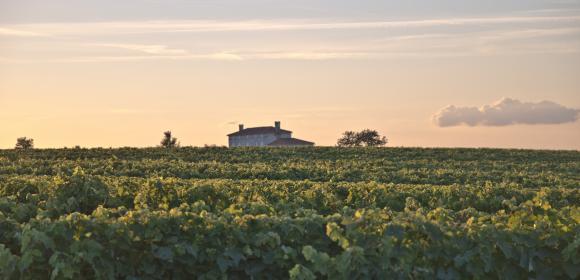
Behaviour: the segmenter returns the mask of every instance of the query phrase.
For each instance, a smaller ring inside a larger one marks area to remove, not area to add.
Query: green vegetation
[[[23,137],[21,137],[17,139],[17,142],[15,146],[15,149],[33,149],[34,147],[34,140],[29,138]]]
[[[0,150],[0,279],[281,279],[472,279],[527,279],[578,278],[580,274],[580,152],[477,149],[360,148],[162,148],[140,149],[117,149]]]
[[[345,131],[342,136],[342,137],[338,139],[337,144],[338,147],[359,147],[363,146],[370,147],[378,147],[386,145],[388,141],[386,137],[381,135],[375,130],[365,129],[359,132],[349,131]]]
[[[171,131],[167,131],[165,132],[164,133],[164,137],[160,143],[160,147],[168,148],[172,148],[179,147],[179,143],[177,143],[177,138],[173,137],[172,138],[172,133]]]

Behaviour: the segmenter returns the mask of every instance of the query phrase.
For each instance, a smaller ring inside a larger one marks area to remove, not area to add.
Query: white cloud
[[[349,22],[326,20],[303,20],[209,21],[182,21],[178,20],[158,21],[68,23],[50,23],[7,25],[0,32],[15,34],[40,34],[51,34],[50,40],[27,39],[32,44],[22,45],[12,44],[11,57],[0,58],[0,63],[50,63],[117,62],[151,60],[204,60],[227,61],[266,60],[311,60],[365,59],[434,58],[480,56],[546,54],[575,54],[580,52],[580,16],[512,16],[507,17],[430,19],[424,20]],[[240,35],[220,34],[173,34],[178,32],[264,31],[262,30],[283,31],[306,30],[319,30],[320,36],[291,32],[282,36],[277,32],[265,36],[259,32]],[[341,29],[338,37],[326,29]],[[371,32],[359,32],[359,29],[373,29],[380,28]],[[152,44],[141,44],[145,39]],[[411,27],[438,27],[432,29]],[[437,28],[444,24],[446,28]]]
[[[474,126],[503,126],[519,124],[527,124],[531,125],[540,124],[559,124],[571,122],[575,122],[579,118],[580,110],[566,107],[550,101],[544,101],[536,103],[530,102],[524,102],[509,98],[505,98],[495,103],[478,108],[476,107],[457,107],[452,105],[442,109],[433,116],[434,123],[441,127],[446,127],[463,125]]]
[[[226,52],[204,53],[193,54],[189,53],[181,55],[167,55],[163,54],[147,55],[129,55],[107,56],[95,56],[67,58],[45,59],[8,59],[0,57],[0,63],[89,63],[112,62],[126,62],[156,60],[202,60],[225,61],[263,60],[322,60],[341,59],[371,57],[379,58],[381,54],[340,52],[339,51],[331,52],[323,52],[319,51],[317,52]]]
[[[49,35],[28,31],[8,28],[4,28],[0,27],[0,36],[5,36],[24,37],[44,37]]]
[[[427,27],[448,26],[513,24],[544,23],[575,23],[580,22],[580,16],[505,16],[501,17],[474,17],[413,20],[379,21],[325,21],[292,19],[288,20],[262,20],[240,21],[208,21],[186,20],[150,21],[118,22],[84,22],[23,24],[6,26],[2,29],[10,30],[17,28],[32,30],[38,34],[49,32],[56,35],[133,34],[187,32],[221,32],[244,31],[285,31],[308,30],[355,29],[373,29]]]
[[[137,55],[115,56],[96,56],[72,58],[53,59],[41,60],[27,60],[7,61],[5,62],[20,63],[90,63],[113,62],[126,62],[139,61],[162,60],[208,60],[231,61],[235,61],[244,60],[241,56],[231,53],[220,52],[218,53],[196,54],[178,55]]]
[[[236,61],[244,60],[245,59],[241,56],[235,53],[225,52],[218,52],[220,53],[215,53],[207,55],[202,55],[201,57],[203,58],[217,60]]]
[[[249,58],[255,59],[278,60],[323,60],[336,59],[357,58],[370,57],[371,54],[363,52],[349,52],[341,51],[335,50],[337,51],[308,51],[286,52],[273,52],[253,53],[245,55]]]
[[[152,45],[130,44],[93,44],[96,46],[115,48],[123,49],[142,52],[150,54],[163,55],[175,55],[188,54],[188,51],[181,49],[176,49],[170,48],[164,45]]]

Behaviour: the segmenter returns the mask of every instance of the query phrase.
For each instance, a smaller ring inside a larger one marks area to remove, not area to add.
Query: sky
[[[12,148],[19,136],[33,138],[38,148],[83,146],[87,147],[158,146],[165,130],[171,130],[183,146],[227,145],[227,133],[235,132],[241,122],[247,127],[272,125],[277,120],[296,137],[324,146],[333,145],[345,130],[375,129],[389,139],[389,146],[458,147],[484,147],[580,150],[580,0],[490,0],[486,1],[440,0],[375,1],[317,0],[280,1],[276,0],[74,0],[0,0],[0,148]]]

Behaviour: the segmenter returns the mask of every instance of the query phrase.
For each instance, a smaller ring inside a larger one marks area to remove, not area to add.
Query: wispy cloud
[[[359,59],[402,59],[441,58],[458,57],[481,56],[514,55],[547,54],[562,54],[579,53],[580,49],[563,44],[546,43],[540,46],[525,46],[521,48],[504,49],[491,46],[468,46],[471,48],[461,50],[457,45],[447,49],[443,46],[433,46],[428,49],[419,49],[411,50],[396,49],[379,51],[375,50],[366,50],[346,51],[338,50],[318,51],[306,51],[286,52],[282,51],[272,52],[221,52],[198,54],[172,55],[141,55],[93,56],[33,59],[25,58],[0,58],[0,63],[19,64],[58,63],[115,63],[164,60],[169,61],[217,61],[230,62],[260,60],[294,60],[313,61]]]
[[[0,27],[0,36],[4,36],[25,37],[45,37],[50,35],[46,34],[45,34],[23,30],[22,30],[7,28]]]
[[[554,54],[563,53],[575,53],[580,52],[580,28],[531,28],[467,32],[457,32],[407,35],[401,36],[389,36],[375,40],[368,52],[374,51],[389,54],[396,54],[402,57],[426,57],[472,56],[507,55],[521,55],[550,53]]]
[[[240,55],[235,53],[225,52],[220,52],[218,53],[214,53],[207,55],[201,55],[200,58],[216,60],[235,61],[245,60],[244,59],[244,57]]]
[[[522,39],[544,37],[557,36],[568,35],[572,35],[580,33],[580,27],[572,27],[570,28],[540,28],[524,29],[504,31],[491,33],[489,32],[481,37],[484,39],[493,40],[507,40]]]
[[[474,126],[504,126],[518,124],[527,124],[531,125],[540,124],[558,124],[574,122],[579,118],[580,110],[566,107],[550,101],[544,101],[536,103],[532,102],[523,102],[515,99],[505,98],[495,103],[479,107],[457,107],[452,105],[442,109],[433,116],[434,123],[441,127],[446,127],[463,125]]]
[[[330,50],[328,51],[307,51],[285,52],[274,52],[252,53],[242,55],[242,57],[246,57],[250,59],[277,60],[320,60],[339,59],[362,58],[368,58],[374,55],[371,53],[359,51],[360,52],[346,52],[338,50]]]
[[[197,54],[184,49],[174,48],[164,45],[125,44],[115,43],[101,43],[99,44],[90,44],[93,46],[121,49],[143,53],[150,54],[150,56],[137,56],[133,55],[111,56],[97,56],[89,58],[81,58],[76,62],[94,62],[117,61],[153,60],[216,60],[237,61],[245,59],[237,54],[229,52],[218,52],[201,54],[197,53]],[[70,62],[75,62],[74,60]]]
[[[202,60],[225,61],[263,60],[318,60],[341,59],[345,59],[357,57],[379,57],[380,54],[364,53],[316,52],[268,52],[262,53],[252,52],[248,53],[230,52],[217,52],[215,53],[195,54],[173,55],[130,55],[108,56],[93,56],[65,58],[33,59],[16,59],[0,58],[0,63],[21,63],[25,64],[30,63],[91,63],[114,62],[128,62],[141,61],[164,60]]]
[[[448,18],[417,20],[373,21],[330,21],[308,20],[262,20],[240,21],[203,21],[181,20],[157,21],[112,22],[64,23],[48,23],[13,25],[1,28],[5,29],[14,28],[20,28],[28,30],[34,30],[33,33],[49,32],[56,35],[120,34],[156,33],[161,32],[222,32],[245,31],[284,31],[307,30],[352,29],[402,28],[447,26],[478,25],[513,24],[540,23],[569,23],[580,22],[580,16],[504,16],[502,17],[476,17]]]
[[[241,56],[231,53],[217,52],[219,53],[197,54],[175,55],[161,55],[139,56],[134,55],[120,56],[99,56],[79,58],[74,58],[66,60],[62,60],[62,62],[120,62],[131,61],[154,60],[212,60],[231,61],[235,61],[244,60]]]
[[[229,53],[219,52],[217,53],[199,54],[177,55],[130,55],[108,56],[91,56],[81,57],[59,58],[37,59],[14,59],[0,58],[0,62],[21,64],[38,63],[93,63],[116,62],[129,62],[142,61],[165,60],[205,60],[228,61],[239,61],[245,59],[237,54]]]
[[[143,52],[145,53],[159,55],[177,55],[188,54],[188,51],[182,49],[178,49],[170,48],[164,45],[153,45],[131,44],[112,44],[92,44],[95,46],[114,48]]]
[[[13,30],[34,34],[52,34],[50,42],[43,40],[42,55],[34,56],[41,47],[37,44],[28,51],[19,56],[20,49],[14,49],[10,57],[0,58],[0,63],[80,63],[123,62],[157,60],[204,60],[227,61],[270,60],[307,60],[312,61],[350,59],[373,59],[443,57],[543,54],[564,54],[580,52],[580,16],[509,16],[501,17],[456,18],[398,21],[345,22],[328,20],[187,21],[172,20],[168,21],[105,22],[85,23],[55,23],[12,25],[0,30],[12,30],[4,33],[18,34]],[[259,32],[245,34],[241,36],[226,34],[191,34],[192,36],[177,35],[171,32],[270,31],[320,30],[320,36],[298,32],[291,32],[281,38],[278,32],[265,35]],[[371,32],[358,32],[358,29],[378,29]],[[341,33],[325,32],[330,29],[341,29]],[[430,29],[412,27],[436,27]],[[68,50],[64,56],[62,49]],[[156,32],[168,32],[162,35]],[[144,39],[150,44],[143,44]]]

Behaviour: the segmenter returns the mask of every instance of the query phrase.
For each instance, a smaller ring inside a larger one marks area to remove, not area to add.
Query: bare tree
[[[34,147],[34,140],[30,138],[22,137],[18,138],[17,137],[17,142],[15,146],[15,149],[25,149],[23,150],[29,149],[33,149]]]
[[[165,132],[164,133],[164,137],[161,142],[161,147],[170,148],[172,148],[179,147],[179,143],[177,143],[177,138],[173,137],[171,131],[167,131]]]

